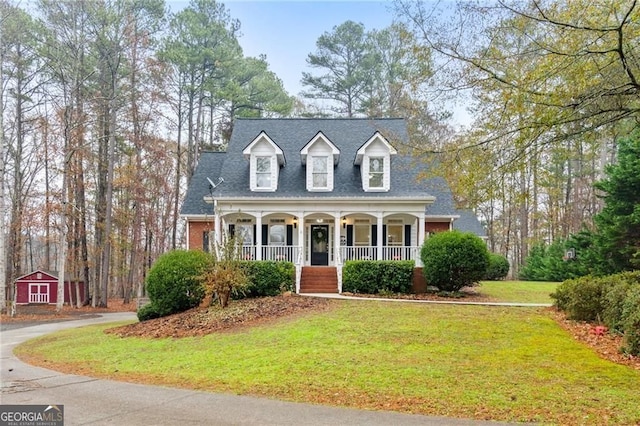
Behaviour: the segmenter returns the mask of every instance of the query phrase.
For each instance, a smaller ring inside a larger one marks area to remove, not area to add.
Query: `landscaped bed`
[[[173,319],[165,319],[103,332],[110,326],[99,326],[61,332],[20,346],[17,351],[20,357],[32,363],[73,373],[145,383],[152,383],[214,391],[261,395],[284,399],[372,409],[392,410],[467,418],[569,424],[637,424],[640,419],[640,368],[629,359],[628,366],[611,362],[586,345],[573,339],[566,324],[549,308],[510,308],[491,306],[456,306],[425,304],[405,304],[368,301],[331,301],[294,296],[234,302],[226,312],[213,308],[180,314]],[[166,336],[176,336],[175,331],[201,330],[193,337],[159,337],[162,328]],[[245,310],[256,315],[253,319],[239,320]],[[120,337],[129,334],[155,338]],[[201,335],[207,327],[212,334]],[[155,329],[147,334],[139,331]]]

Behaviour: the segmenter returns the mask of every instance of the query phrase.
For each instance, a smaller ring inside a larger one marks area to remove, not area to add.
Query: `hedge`
[[[633,271],[602,277],[587,276],[564,281],[551,296],[555,301],[555,306],[566,313],[569,319],[593,322],[602,322],[613,332],[623,333],[624,337],[622,350],[633,355],[640,355],[640,271]]]
[[[249,285],[245,288],[244,293],[235,296],[236,299],[243,298],[252,298],[278,295],[285,291],[293,291],[295,284],[295,267],[292,262],[278,261],[244,261],[240,263],[249,277]]]
[[[368,294],[391,293],[407,293],[411,290],[413,273],[415,265],[414,261],[377,261],[357,260],[355,261],[347,261],[343,267],[342,274],[343,279],[342,284],[342,288],[343,292]]]

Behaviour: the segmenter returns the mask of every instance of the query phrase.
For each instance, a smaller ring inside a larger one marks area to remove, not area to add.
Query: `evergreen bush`
[[[604,309],[603,299],[607,288],[608,282],[606,277],[585,276],[580,278],[565,281],[557,287],[555,292],[550,295],[555,301],[555,306],[567,313],[567,317],[574,320],[589,321],[601,320]]]
[[[505,279],[509,272],[510,267],[509,262],[506,257],[499,254],[491,253],[489,255],[489,263],[484,279],[493,281],[497,280],[501,280]]]
[[[256,297],[275,296],[280,294],[284,291],[293,291],[295,283],[295,265],[291,262],[277,261],[243,261],[242,266],[250,281],[244,290],[243,294],[238,294],[235,298],[241,298],[245,297],[249,298]]]
[[[343,268],[343,291],[346,292],[366,294],[389,294],[408,293],[411,289],[413,274],[415,263],[412,261],[347,261]]]
[[[623,350],[627,353],[636,356],[640,355],[640,286],[633,286],[628,291],[623,305],[622,316],[622,320],[624,336],[623,343]]]
[[[158,258],[149,271],[145,285],[151,303],[140,310],[143,316],[151,316],[160,317],[187,310],[199,305],[204,296],[205,292],[199,277],[200,277],[212,260],[208,254],[198,250],[173,250],[162,255]]]
[[[427,239],[421,249],[421,259],[423,263],[423,274],[428,285],[436,287],[441,291],[452,292],[458,291],[464,287],[472,286],[476,284],[485,276],[489,262],[489,253],[484,242],[475,234],[456,231],[449,231],[436,234]]]

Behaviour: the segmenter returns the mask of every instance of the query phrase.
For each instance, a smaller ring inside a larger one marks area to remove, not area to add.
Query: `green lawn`
[[[58,368],[93,376],[213,391],[260,395],[288,400],[456,417],[558,424],[637,424],[640,419],[640,372],[599,358],[593,351],[574,340],[551,319],[545,309],[388,303],[371,301],[335,301],[335,309],[232,333],[213,334],[205,337],[178,339],[156,339],[122,338],[101,332],[105,325],[65,331],[25,343],[16,349],[18,356],[46,363],[49,368]]]
[[[554,282],[538,282],[516,281],[483,281],[480,286],[475,289],[484,295],[494,298],[498,301],[503,302],[538,303],[554,303],[549,295],[553,292],[560,283]]]

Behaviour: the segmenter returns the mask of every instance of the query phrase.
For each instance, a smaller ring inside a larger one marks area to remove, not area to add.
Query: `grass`
[[[503,302],[536,303],[553,303],[550,295],[560,283],[554,282],[538,282],[516,281],[483,281],[477,289],[481,294],[494,298],[498,301]]]
[[[588,348],[575,341],[551,319],[544,309],[385,303],[370,301],[335,301],[336,309],[232,333],[214,334],[199,338],[157,339],[122,338],[102,332],[104,325],[65,331],[27,342],[16,349],[18,356],[55,368],[93,376],[219,392],[261,395],[290,400],[372,409],[392,410],[455,417],[560,424],[637,424],[640,419],[640,372],[599,358]]]

